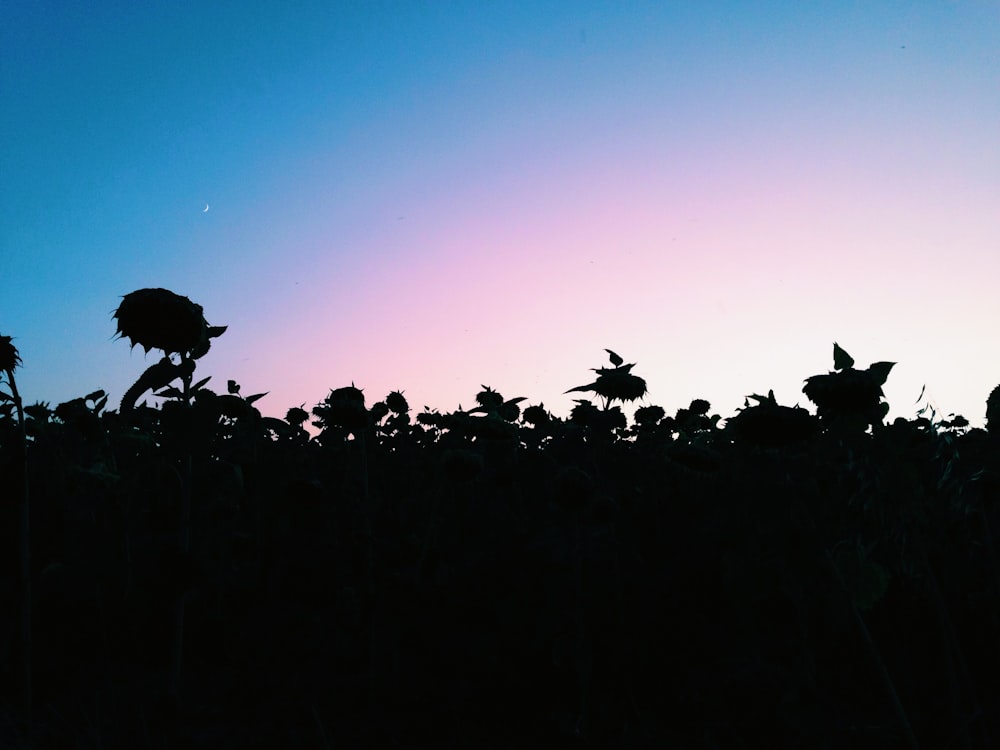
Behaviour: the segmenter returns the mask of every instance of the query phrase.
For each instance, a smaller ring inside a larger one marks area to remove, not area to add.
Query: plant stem
[[[927,575],[927,581],[934,609],[942,634],[944,659],[950,690],[950,705],[963,748],[969,748],[973,746],[969,728],[970,721],[962,716],[962,686],[959,673],[966,684],[972,704],[970,714],[974,717],[982,714],[963,653],[942,592],[922,539],[921,538],[918,550]],[[988,738],[983,738],[987,740],[985,746],[990,746]],[[982,730],[987,731],[985,721]]]
[[[172,629],[170,671],[168,689],[170,697],[175,703],[179,702],[183,659],[183,649],[185,622],[186,592],[179,592],[172,604]],[[189,442],[182,458],[182,488],[181,492],[178,534],[178,545],[181,559],[185,558],[190,551],[192,523],[192,454]],[[182,376],[182,399],[185,406],[190,412],[192,405],[191,383],[193,378],[193,372]],[[187,361],[187,355],[181,354],[182,365]]]
[[[858,607],[851,597],[850,590],[835,563],[829,550],[825,550],[825,555],[829,566],[843,591],[847,594],[853,618],[892,704],[894,711],[906,738],[907,744],[915,750],[919,747],[917,740],[893,681]]]
[[[376,675],[377,662],[376,615],[376,598],[374,568],[374,541],[373,537],[374,519],[376,509],[370,498],[369,487],[366,433],[369,429],[365,427],[357,433],[357,440],[361,455],[361,503],[364,533],[365,569],[368,617],[368,712],[369,726],[374,727],[376,723],[377,680]]]
[[[820,537],[817,523],[805,502],[800,498],[799,507],[806,533],[823,553],[827,565],[847,598],[853,619],[882,682],[909,747],[916,750],[919,745],[903,705],[890,674],[865,622],[861,612],[854,600],[849,587],[837,566],[829,549],[825,547]]]
[[[22,708],[26,717],[32,712],[32,603],[30,557],[30,527],[29,472],[26,429],[22,401],[16,385],[13,368],[6,371],[18,417],[19,427],[19,435],[18,456],[21,467],[21,492],[19,497],[18,558],[18,570],[20,594],[20,608],[19,629],[20,655],[19,673]]]

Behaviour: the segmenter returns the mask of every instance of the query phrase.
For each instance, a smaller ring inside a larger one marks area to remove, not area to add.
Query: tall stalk
[[[172,700],[179,701],[181,684],[187,591],[178,591],[172,605],[171,657],[170,662],[169,691]],[[190,442],[186,440],[187,444],[181,458],[181,472],[182,484],[178,525],[178,547],[181,560],[187,557],[191,547],[192,513],[192,453]],[[182,376],[182,394],[181,399],[186,409],[191,410],[193,395],[191,388],[194,366],[187,354],[181,353],[181,365],[185,372]],[[190,362],[192,366],[184,367]]]
[[[373,503],[369,491],[368,447],[366,437],[369,428],[367,425],[356,433],[360,454],[361,503],[363,523],[365,562],[365,583],[368,608],[368,713],[369,727],[373,729],[376,725],[377,680],[376,671],[378,653],[376,632],[377,616],[374,563],[374,522],[378,503]]]
[[[10,337],[0,336],[2,367],[11,391],[10,397],[14,404],[18,420],[17,460],[20,468],[21,488],[18,499],[18,569],[19,591],[19,655],[18,674],[20,701],[26,717],[32,708],[32,604],[30,560],[30,527],[29,472],[26,429],[22,400],[17,388],[14,370],[20,361],[17,351],[10,342]]]
[[[858,605],[851,596],[850,588],[837,567],[829,550],[825,550],[825,559],[840,588],[846,595],[853,619],[875,669],[880,679],[892,706],[895,715],[905,739],[906,745],[914,750],[920,747],[900,697],[880,651],[874,641]]]
[[[802,531],[809,537],[814,549],[822,551],[822,559],[832,576],[836,581],[873,666],[880,679],[904,738],[905,746],[913,750],[918,750],[919,744],[910,721],[891,675],[879,649],[873,638],[861,611],[851,592],[851,589],[834,560],[831,552],[821,539],[818,523],[801,495],[798,502],[800,517],[803,521]]]

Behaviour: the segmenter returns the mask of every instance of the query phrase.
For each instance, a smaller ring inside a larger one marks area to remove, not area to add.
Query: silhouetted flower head
[[[646,407],[637,408],[634,414],[634,421],[639,425],[645,427],[650,427],[654,425],[665,416],[665,411],[662,407],[655,405],[651,405]]]
[[[440,426],[442,420],[442,416],[439,412],[425,411],[417,414],[417,422],[422,425],[432,427]]]
[[[585,400],[577,400],[575,405],[570,413],[570,421],[575,424],[586,426],[592,423],[595,417],[599,411],[595,405],[589,401]]]
[[[873,376],[871,372],[848,368],[839,372],[809,377],[802,391],[817,407],[817,414],[822,419],[830,419],[843,416],[858,416],[875,421],[882,418],[880,403],[883,396],[882,384],[884,380]]]
[[[701,416],[707,414],[711,407],[710,402],[704,399],[693,399],[689,407],[689,411],[693,414]]]
[[[482,391],[476,395],[476,400],[479,405],[488,409],[497,409],[503,405],[504,400],[501,394],[489,387],[484,385]]]
[[[30,417],[41,422],[47,422],[53,410],[49,407],[48,402],[37,402],[34,404],[24,407],[25,414]]]
[[[11,372],[22,363],[17,349],[12,343],[12,337],[0,335],[0,371]]]
[[[521,410],[518,404],[520,401],[524,400],[524,396],[516,399],[512,399],[503,403],[497,411],[498,415],[503,419],[509,422],[515,422],[520,415]]]
[[[1000,385],[998,385],[991,393],[987,400],[986,423],[987,430],[991,433],[996,434],[1000,434]]]
[[[618,428],[625,428],[627,425],[627,419],[619,406],[615,406],[601,411],[598,419],[598,423],[601,428],[609,431]]]
[[[598,377],[593,383],[569,389],[566,393],[585,391],[595,393],[609,401],[633,401],[643,397],[647,392],[647,385],[644,379],[630,373],[635,363],[628,364],[618,364],[613,368],[597,368]],[[620,357],[613,355],[612,363],[620,361]]]
[[[627,372],[616,372],[601,375],[598,379],[595,392],[603,397],[613,400],[632,401],[643,397],[647,392],[647,387],[645,379]]]
[[[409,412],[409,406],[407,401],[401,391],[393,391],[385,398],[385,403],[391,412],[398,414],[403,414]]]
[[[854,369],[854,359],[836,343],[834,343],[834,372],[808,377],[802,390],[817,407],[817,415],[823,420],[859,426],[880,423],[888,411],[888,404],[881,401],[884,394],[882,388],[894,364],[890,362],[875,362],[865,370]]]
[[[597,432],[609,433],[616,428],[623,428],[627,426],[627,420],[620,407],[616,406],[609,409],[599,409],[590,402],[585,400],[577,400],[577,405],[571,410],[570,417],[571,423],[587,427]]]
[[[89,439],[100,439],[102,435],[101,425],[99,417],[87,406],[84,398],[77,398],[57,405],[53,412],[54,416],[64,424],[73,426],[76,431]]]
[[[209,339],[222,334],[227,327],[210,327],[204,317],[203,308],[186,297],[161,288],[149,288],[135,291],[125,296],[113,316],[117,321],[117,335],[131,340],[131,346],[141,345],[147,353],[152,349],[159,349],[167,353],[190,353],[195,360],[207,353],[210,344]]]
[[[551,421],[551,417],[542,404],[527,407],[523,412],[523,419],[524,421],[537,427],[543,424],[547,424]]]
[[[777,404],[771,390],[767,399],[755,396],[758,404],[741,410],[734,418],[727,420],[727,429],[753,444],[768,448],[775,448],[806,440],[819,432],[819,422],[807,410],[797,407],[789,407]]]
[[[369,413],[373,422],[378,423],[389,414],[390,410],[385,401],[379,401],[372,405],[373,406],[369,409]]]
[[[322,403],[313,408],[313,413],[319,420],[321,428],[325,429],[330,426],[336,426],[351,432],[356,433],[366,427],[370,416],[365,406],[363,392],[354,385],[333,390]]]
[[[297,407],[292,407],[286,412],[285,421],[294,426],[301,426],[308,418],[308,414],[304,409]]]

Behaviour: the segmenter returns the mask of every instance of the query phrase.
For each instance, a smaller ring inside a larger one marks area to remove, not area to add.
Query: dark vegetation
[[[1000,564],[993,539],[1000,525],[1000,387],[989,396],[986,431],[928,410],[886,425],[882,388],[892,363],[860,368],[835,344],[833,371],[806,379],[804,390],[817,414],[754,394],[734,417],[722,421],[701,398],[671,415],[655,405],[639,407],[630,424],[618,403],[643,397],[646,383],[614,352],[590,384],[570,390],[586,393],[565,421],[484,387],[471,411],[413,413],[402,391],[371,404],[354,385],[333,390],[311,413],[292,407],[284,420],[264,417],[233,380],[220,394],[195,375],[197,361],[226,329],[207,325],[200,306],[165,290],[141,290],[126,296],[115,314],[121,336],[161,354],[111,412],[102,390],[59,405],[23,405],[16,388],[17,351],[9,337],[0,337],[0,549],[3,555],[0,619],[0,746],[13,748],[482,747],[839,748],[983,748],[1000,745]]]

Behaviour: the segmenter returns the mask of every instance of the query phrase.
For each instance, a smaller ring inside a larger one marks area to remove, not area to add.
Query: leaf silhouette
[[[629,363],[620,365],[613,368],[591,368],[591,370],[600,374],[629,373],[636,363]]]
[[[839,371],[853,367],[855,360],[834,341],[834,368]]]
[[[880,386],[885,384],[889,374],[895,363],[894,362],[877,362],[870,365],[867,371],[871,376],[873,381],[877,383]]]

